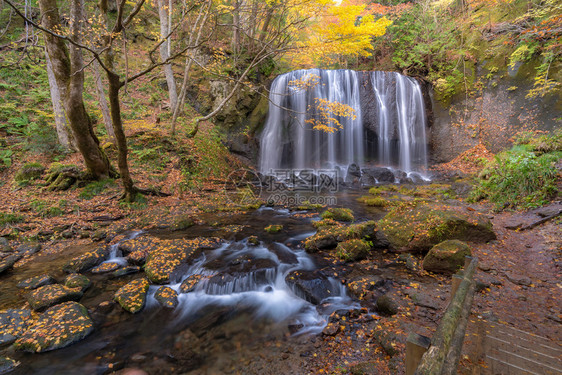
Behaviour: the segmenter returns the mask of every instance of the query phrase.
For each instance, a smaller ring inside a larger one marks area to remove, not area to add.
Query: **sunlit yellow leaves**
[[[309,106],[309,111],[313,111],[317,115],[305,121],[312,125],[313,129],[329,133],[333,133],[343,128],[341,123],[338,118],[347,118],[356,119],[355,110],[351,106],[338,102],[334,102],[321,98],[315,98],[313,106]]]

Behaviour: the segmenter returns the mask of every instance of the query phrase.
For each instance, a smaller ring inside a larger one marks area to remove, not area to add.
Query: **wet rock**
[[[151,250],[161,245],[161,240],[155,237],[147,236],[139,236],[132,239],[124,240],[119,243],[118,248],[126,255],[135,252],[139,251],[147,253]]]
[[[133,274],[140,272],[141,268],[138,266],[126,266],[115,271],[109,276],[112,278],[117,278]]]
[[[6,346],[12,344],[17,338],[23,334],[31,322],[31,310],[23,309],[9,309],[4,312],[0,312],[0,347]]]
[[[116,293],[114,299],[127,311],[132,313],[136,313],[142,310],[145,304],[146,299],[146,295],[149,288],[149,283],[147,279],[143,278],[132,281],[119,289]]]
[[[409,296],[412,300],[416,306],[418,306],[428,308],[434,310],[439,310],[439,307],[436,301],[435,301],[430,297],[419,292],[415,290],[410,289],[405,291],[405,294]]]
[[[490,220],[483,215],[476,212],[466,211],[459,207],[425,204],[410,208],[399,209],[390,212],[378,223],[378,227],[390,243],[392,248],[399,251],[421,251],[428,250],[433,246],[443,241],[455,239],[463,241],[484,242],[490,241],[496,238]]]
[[[29,243],[27,244],[23,244],[19,246],[14,250],[17,252],[23,254],[23,256],[28,256],[36,253],[40,251],[41,249],[41,244],[37,243]]]
[[[340,328],[340,324],[339,324],[336,322],[329,322],[324,329],[323,328],[322,334],[326,336],[334,336],[339,332]]]
[[[50,308],[43,313],[35,324],[28,328],[22,336],[18,338],[14,345],[15,349],[31,352],[43,352],[63,348],[83,339],[94,330],[94,325],[85,307],[77,302],[67,302]]]
[[[297,256],[295,254],[291,249],[284,245],[279,243],[274,243],[269,245],[268,246],[268,250],[275,254],[281,263],[290,264],[297,264],[298,262]]]
[[[348,166],[347,171],[346,180],[350,181],[354,179],[355,178],[360,178],[361,176],[361,170],[359,166],[357,164],[353,163]]]
[[[63,268],[64,271],[68,273],[81,273],[87,271],[92,268],[96,266],[106,259],[108,253],[108,249],[104,246],[92,251],[87,252],[70,260]]]
[[[350,222],[354,221],[353,211],[352,213],[351,209],[345,208],[337,208],[331,207],[333,208],[329,208],[320,215],[324,219],[330,219],[340,221]]]
[[[259,245],[260,242],[257,236],[252,236],[248,237],[247,241],[249,245],[255,246]]]
[[[375,304],[376,311],[383,315],[387,316],[391,316],[397,314],[399,306],[393,298],[387,294],[378,297]]]
[[[49,275],[44,274],[46,275],[41,275],[30,278],[23,281],[17,284],[17,287],[21,289],[28,290],[36,289],[43,286],[52,284],[56,283],[56,280],[54,279]]]
[[[99,274],[108,273],[116,270],[122,266],[118,263],[114,262],[105,262],[107,263],[103,263],[98,266],[94,267],[90,272],[94,274]]]
[[[72,301],[77,301],[82,297],[83,293],[80,288],[71,288],[58,284],[51,284],[39,288],[27,295],[27,299],[33,309],[37,311],[41,311],[49,307],[63,302]]]
[[[454,273],[464,266],[465,256],[471,256],[471,251],[469,246],[464,242],[457,240],[446,240],[434,246],[423,259],[423,268],[427,271],[439,273]]]
[[[270,225],[264,228],[264,229],[267,233],[274,234],[280,232],[283,228],[283,226],[281,225]]]
[[[369,176],[375,180],[380,183],[393,183],[395,180],[395,175],[390,169],[382,167],[375,167],[371,168],[366,168],[362,170],[363,174]]]
[[[196,286],[201,280],[205,280],[209,278],[202,275],[196,274],[195,275],[191,275],[182,282],[180,286],[180,293],[188,293],[194,290]]]
[[[391,357],[395,356],[398,352],[396,345],[396,338],[393,333],[388,332],[382,329],[377,328],[373,332],[373,336],[374,338],[388,355]]]
[[[381,276],[375,275],[363,275],[353,279],[353,280],[347,283],[347,286],[350,292],[357,298],[362,299],[371,293],[372,291],[385,285],[385,280]]]
[[[79,274],[76,273],[68,275],[65,279],[64,284],[66,287],[75,289],[78,288],[83,292],[88,289],[91,285],[91,281],[86,276]]]
[[[15,254],[7,256],[0,261],[0,274],[1,274],[7,271],[12,268],[15,263],[22,258],[22,254]]]
[[[20,362],[19,362],[8,357],[0,357],[0,374],[6,374],[14,370],[16,367],[20,365]]]
[[[289,273],[286,277],[286,282],[296,295],[314,304],[319,304],[324,299],[336,295],[336,291],[330,280],[322,273],[316,270],[317,271],[294,271]]]
[[[178,293],[170,287],[165,286],[161,286],[156,292],[154,296],[161,306],[167,308],[175,308],[178,304]]]
[[[184,239],[172,240],[162,240],[159,246],[150,251],[144,266],[145,272],[150,280],[155,283],[160,284],[168,282],[176,269],[183,263],[195,258],[200,252],[199,250],[204,246],[208,246],[211,241],[201,237],[189,240]]]
[[[506,273],[506,276],[509,281],[515,284],[525,286],[530,286],[532,283],[531,279],[525,276],[519,274],[513,273],[509,272],[511,273]]]

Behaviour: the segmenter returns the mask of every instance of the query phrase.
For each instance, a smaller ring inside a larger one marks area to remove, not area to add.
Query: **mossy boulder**
[[[467,211],[463,208],[457,207],[427,204],[412,205],[406,204],[391,211],[378,223],[378,227],[390,243],[391,248],[398,251],[427,251],[433,246],[445,240],[454,239],[477,242],[486,242],[496,238],[490,220],[483,215],[472,211]]]
[[[14,346],[17,350],[21,350],[31,352],[44,352],[65,347],[83,339],[94,330],[94,325],[85,307],[77,302],[67,302],[59,305],[54,306],[47,310],[40,316],[37,322],[27,329],[23,335],[15,342]]]
[[[329,208],[320,215],[324,219],[331,219],[339,221],[350,222],[351,222],[355,220],[352,212],[351,209],[345,208],[337,208],[331,207],[333,208]]]
[[[116,262],[105,262],[91,269],[91,273],[95,274],[99,274],[108,273],[116,270],[120,268],[121,266],[122,265]]]
[[[86,271],[96,266],[105,260],[108,254],[108,249],[105,247],[101,247],[99,248],[85,253],[70,260],[63,268],[64,271],[68,273],[81,273]]]
[[[160,240],[158,246],[150,251],[144,266],[145,273],[151,281],[157,284],[167,283],[174,272],[182,264],[187,262],[188,260],[193,259],[199,254],[198,250],[205,240],[204,238],[197,238],[190,240],[183,239],[171,240]]]
[[[134,280],[120,288],[116,293],[114,299],[117,302],[121,305],[123,309],[133,314],[141,311],[145,304],[146,300],[146,295],[149,288],[149,282],[145,277],[140,279]]]
[[[28,295],[27,299],[33,309],[37,311],[41,311],[49,307],[63,302],[72,301],[77,301],[82,297],[83,293],[80,288],[71,288],[58,284],[52,284],[43,286],[35,290]]]
[[[161,306],[167,308],[175,308],[178,304],[178,293],[173,289],[167,286],[159,287],[154,296]]]
[[[457,240],[446,240],[432,247],[423,260],[423,270],[440,273],[453,273],[463,266],[465,261],[465,256],[471,256],[471,251],[469,246],[464,242]]]
[[[36,289],[43,286],[53,284],[57,282],[49,275],[45,274],[37,276],[24,280],[17,284],[18,288],[26,290],[31,290]]]
[[[12,371],[18,366],[21,364],[17,361],[8,357],[0,357],[0,374],[5,374]]]
[[[280,232],[283,228],[283,226],[281,225],[270,225],[266,227],[264,229],[267,233],[274,234]]]
[[[371,249],[371,244],[364,240],[360,239],[352,239],[342,242],[338,243],[336,250],[336,255],[341,259],[348,261],[355,261],[363,259],[367,257]]]
[[[19,183],[23,183],[40,178],[45,171],[45,167],[38,163],[27,163],[14,175],[14,180]]]
[[[195,275],[191,275],[182,282],[180,286],[180,292],[183,293],[188,293],[194,290],[196,286],[200,281],[208,279],[208,277],[203,276],[199,274],[193,274]]]
[[[315,252],[319,250],[334,249],[338,244],[338,243],[354,239],[363,239],[369,241],[376,239],[376,223],[373,221],[368,221],[366,222],[347,225],[331,225],[320,227],[318,232],[314,235],[308,238],[305,242],[305,249],[309,252]]]
[[[88,289],[91,285],[91,282],[88,277],[85,276],[80,274],[75,273],[69,275],[65,278],[64,285],[67,287],[75,289],[78,288],[83,292]]]

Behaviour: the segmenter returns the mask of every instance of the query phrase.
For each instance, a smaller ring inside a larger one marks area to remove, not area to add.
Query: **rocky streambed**
[[[93,236],[94,240],[83,246],[71,246],[53,255],[36,245],[13,249],[11,242],[3,241],[0,308],[1,371],[17,374],[40,374],[111,373],[137,367],[151,374],[192,373],[313,373],[323,366],[340,366],[333,361],[345,354],[341,366],[369,366],[387,371],[404,371],[399,359],[403,345],[401,315],[421,307],[420,315],[430,331],[436,325],[440,311],[445,306],[446,280],[438,274],[452,274],[471,250],[462,240],[472,244],[493,241],[495,237],[489,217],[470,207],[441,199],[414,200],[394,191],[382,195],[388,206],[372,205],[358,191],[340,193],[338,203],[353,209],[263,207],[249,212],[202,213],[189,219],[165,217],[142,227],[109,227]],[[430,292],[419,290],[424,283],[435,288]],[[30,259],[20,267],[16,261]]]

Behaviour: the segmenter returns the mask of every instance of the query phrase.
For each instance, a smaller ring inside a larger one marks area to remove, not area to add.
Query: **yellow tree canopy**
[[[302,34],[298,46],[298,50],[291,55],[293,65],[301,67],[323,67],[331,65],[340,58],[363,56],[368,56],[372,48],[372,39],[384,35],[387,28],[392,22],[385,17],[376,19],[373,15],[366,12],[366,4],[355,5],[349,1],[344,1],[339,5],[334,3],[324,4],[324,11],[313,18],[310,24]]]

